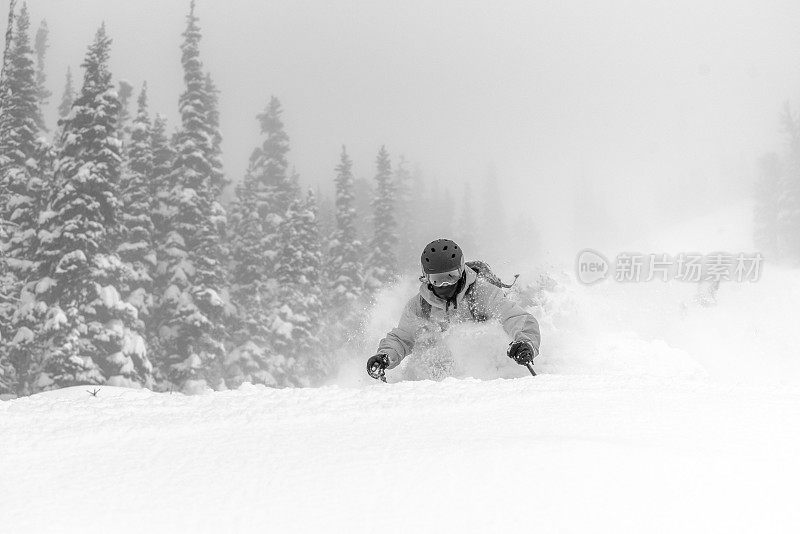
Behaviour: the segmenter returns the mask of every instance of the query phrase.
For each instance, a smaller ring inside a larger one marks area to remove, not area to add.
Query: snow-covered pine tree
[[[767,256],[773,256],[777,251],[778,223],[778,210],[780,194],[780,186],[782,179],[782,163],[777,153],[769,152],[759,159],[759,177],[755,184],[754,199],[754,243],[760,252]]]
[[[174,188],[171,179],[171,171],[174,163],[175,153],[166,134],[166,118],[157,114],[154,120],[150,134],[150,152],[152,159],[152,167],[150,173],[149,190],[152,206],[151,218],[152,224],[152,240],[157,263],[152,273],[153,279],[153,307],[146,323],[146,335],[150,357],[155,369],[154,377],[157,384],[168,384],[167,377],[161,373],[165,370],[164,355],[159,330],[161,304],[160,299],[169,285],[169,281],[165,275],[168,266],[166,246],[170,220],[174,217],[173,209],[178,207],[170,205],[170,198]]]
[[[335,309],[349,305],[358,300],[362,292],[363,284],[363,265],[360,259],[361,255],[362,243],[358,240],[356,224],[354,178],[352,172],[352,163],[343,145],[339,165],[335,168],[336,174],[335,182],[336,194],[336,229],[331,241],[329,252],[328,273],[330,287],[329,296],[330,306]]]
[[[85,70],[82,88],[67,119],[62,123],[63,137],[55,170],[55,185],[51,188],[48,210],[40,219],[39,278],[28,285],[30,292],[47,308],[45,321],[37,336],[44,350],[45,370],[35,383],[37,388],[51,388],[82,384],[104,384],[134,386],[149,383],[151,371],[143,338],[136,331],[137,309],[122,299],[121,289],[130,270],[116,253],[122,233],[121,204],[118,195],[120,187],[120,142],[117,136],[118,100],[112,84],[108,63],[111,40],[102,25],[99,29],[82,65]]]
[[[0,253],[3,257],[3,294],[0,313],[6,332],[1,332],[3,349],[1,358],[15,370],[15,394],[27,393],[28,376],[32,366],[30,359],[33,351],[26,346],[31,339],[31,333],[38,325],[36,318],[31,317],[27,299],[23,298],[22,285],[38,271],[35,259],[38,242],[37,235],[39,215],[44,206],[44,198],[52,159],[49,146],[37,139],[41,117],[39,106],[33,56],[28,32],[30,24],[27,8],[24,4],[16,21],[4,71],[4,93],[0,123],[0,188],[6,193],[5,201],[0,207],[0,220],[4,221],[5,237],[0,243]]]
[[[168,200],[175,184],[170,181],[175,158],[175,152],[166,133],[166,118],[160,115],[156,115],[152,127],[151,134],[152,174],[150,182],[150,192],[155,201],[152,217],[154,228],[154,242],[159,245],[164,243],[170,217]]]
[[[296,174],[289,172],[287,156],[289,149],[289,138],[285,131],[283,122],[281,118],[283,111],[279,100],[273,96],[264,112],[259,114],[257,118],[260,122],[262,135],[266,135],[261,147],[255,149],[250,159],[250,169],[254,172],[257,183],[261,185],[266,193],[265,199],[268,205],[260,206],[262,210],[269,207],[269,212],[262,212],[262,215],[275,214],[282,219],[297,194]],[[273,219],[276,230],[282,221]]]
[[[60,102],[58,108],[58,114],[60,119],[65,119],[71,110],[75,97],[75,93],[73,83],[73,79],[71,71],[71,68],[68,67],[66,75],[65,84]]]
[[[16,307],[16,303],[11,295],[15,288],[12,277],[5,271],[0,271],[0,400],[4,400],[6,396],[11,397],[15,395],[17,389],[18,381],[14,366],[12,365],[9,347],[9,337],[11,329],[11,315]],[[4,229],[0,228],[0,238],[2,238],[3,230]],[[2,257],[0,257],[0,265],[2,265]]]
[[[394,196],[395,192],[390,159],[388,151],[382,146],[376,159],[377,172],[375,176],[376,190],[372,206],[373,212],[374,235],[369,245],[367,268],[365,283],[367,289],[374,292],[393,280],[397,274],[396,248],[398,243]]]
[[[118,249],[119,257],[131,267],[131,275],[122,289],[125,300],[136,307],[140,321],[139,332],[144,334],[144,322],[148,320],[153,304],[153,280],[156,263],[156,255],[153,237],[153,223],[151,217],[155,203],[151,190],[153,167],[153,159],[151,139],[151,124],[149,116],[147,98],[147,86],[145,82],[138,98],[137,114],[131,126],[131,137],[128,149],[128,154],[122,187],[122,213],[123,235]]]
[[[216,197],[221,199],[225,188],[229,183],[224,173],[221,148],[222,136],[220,131],[219,92],[210,74],[206,73],[204,81],[207,121],[211,137],[211,155],[209,159],[212,167],[212,176],[211,180],[214,188]],[[230,258],[230,251],[227,240],[227,231],[228,217],[221,203],[216,203],[213,217],[217,226],[217,230],[222,238],[221,243],[222,249],[221,253],[224,258]],[[229,274],[226,268],[225,275]]]
[[[167,201],[168,225],[169,231],[162,246],[165,255],[161,285],[166,288],[162,296],[157,318],[161,344],[164,352],[161,373],[172,386],[191,392],[222,386],[222,369],[228,336],[226,325],[226,283],[219,227],[224,227],[225,212],[220,203],[220,189],[215,181],[213,131],[208,119],[207,98],[199,51],[200,32],[195,14],[195,2],[192,0],[181,50],[186,89],[180,98],[181,128],[175,138],[176,154],[171,173],[167,180],[171,188]]]
[[[120,104],[118,120],[119,139],[126,145],[130,137],[131,127],[130,101],[134,90],[133,86],[127,80],[120,80],[118,83],[118,97]],[[123,152],[123,157],[126,155]]]
[[[250,168],[242,181],[236,188],[236,199],[230,209],[231,245],[232,260],[230,266],[232,282],[231,293],[237,309],[232,330],[234,349],[228,353],[225,363],[225,376],[229,387],[237,387],[244,382],[259,383],[275,385],[275,381],[267,370],[267,362],[271,349],[270,323],[272,314],[275,285],[271,280],[271,272],[266,269],[263,262],[269,258],[260,238],[262,234],[262,222],[257,215],[258,187]],[[270,266],[275,257],[269,257]]]
[[[322,267],[321,243],[316,219],[317,213],[316,201],[313,192],[309,190],[305,200],[297,199],[293,201],[281,226],[283,247],[275,269],[279,285],[279,307],[272,326],[274,354],[271,359],[271,373],[280,385],[298,384],[306,386],[319,381],[326,372],[325,359],[321,352],[322,345],[319,338],[322,314],[322,286],[320,278]],[[277,375],[281,369],[288,374],[283,376]],[[288,363],[284,368],[278,365]]]
[[[4,44],[2,63],[0,67],[0,135],[8,135],[12,130],[10,125],[12,117],[8,110],[11,98],[8,81],[8,76],[12,54],[16,0],[10,0]],[[10,195],[2,176],[0,174],[0,244],[5,242],[10,232],[10,223],[4,218],[7,216],[6,205]],[[0,169],[9,162],[8,156],[0,151]],[[0,272],[5,273],[5,267],[2,263],[4,259],[4,255],[0,249],[0,264],[3,268]]]
[[[215,186],[219,188],[220,195],[223,188],[228,184],[223,171],[221,143],[222,143],[222,136],[220,131],[219,100],[219,91],[214,82],[210,73],[206,73],[205,80],[206,106],[209,126],[212,134],[212,146],[214,157],[213,163],[215,176],[214,179]]]
[[[15,371],[8,353],[7,336],[10,329],[10,316],[13,311],[15,304],[6,293],[6,291],[12,291],[12,286],[6,279],[6,272],[0,273],[0,400],[4,400],[5,397],[13,397],[17,388],[18,380]],[[2,229],[0,229],[0,236],[2,233]]]
[[[239,323],[235,337],[236,347],[228,359],[228,376],[233,383],[243,380],[279,385],[279,381],[274,375],[283,375],[287,373],[275,369],[276,362],[272,354],[273,326],[278,306],[278,282],[276,276],[276,262],[284,244],[281,231],[289,207],[296,194],[296,186],[288,168],[289,139],[281,119],[282,109],[279,100],[273,96],[264,112],[257,116],[264,138],[261,145],[253,151],[243,182],[238,186],[231,219],[231,247],[234,301],[238,308]]]
[[[10,165],[14,167],[25,167],[36,150],[36,141],[41,115],[38,105],[38,90],[36,82],[32,48],[30,44],[29,31],[30,24],[27,7],[24,3],[15,24],[9,49],[6,54],[3,78],[2,119],[0,123],[0,165]],[[8,219],[8,212],[0,213],[0,218]],[[8,183],[4,183],[4,191],[10,191]]]
[[[6,264],[6,254],[5,250],[11,231],[11,223],[4,218],[6,214],[6,205],[10,196],[0,174],[0,395],[6,395],[15,388],[16,378],[8,358],[6,341],[9,337],[11,316],[16,306],[14,298],[18,288],[16,277],[11,274]],[[2,66],[0,70],[0,132],[9,132],[8,124],[10,117],[6,112],[10,97],[8,89],[7,74],[12,47],[16,0],[10,0],[6,31]],[[0,152],[0,169],[8,162],[7,158]]]
[[[46,354],[43,348],[41,332],[44,323],[46,307],[36,296],[37,282],[43,273],[39,253],[40,241],[39,236],[40,222],[37,217],[46,210],[48,190],[54,182],[52,174],[56,154],[55,149],[41,138],[36,141],[36,152],[28,161],[27,172],[16,174],[18,183],[26,179],[28,194],[16,197],[19,203],[13,217],[13,231],[7,253],[8,275],[15,280],[15,292],[11,294],[13,298],[14,309],[9,322],[10,330],[5,349],[8,361],[13,367],[16,379],[14,394],[18,396],[31,394],[38,390],[37,381],[46,362]]]
[[[38,104],[40,111],[49,102],[49,98],[52,96],[52,92],[47,89],[46,84],[47,79],[45,68],[45,60],[46,52],[49,47],[48,39],[49,37],[49,30],[47,21],[43,19],[40,24],[35,37],[35,43],[34,47],[36,56],[36,77]],[[47,132],[48,130],[41,114],[42,122],[38,125],[42,131]]]

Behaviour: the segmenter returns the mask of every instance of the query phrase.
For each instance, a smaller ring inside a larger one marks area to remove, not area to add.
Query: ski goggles
[[[455,285],[460,279],[463,273],[462,269],[460,268],[454,270],[442,273],[433,273],[425,275],[426,280],[435,287],[445,287]]]

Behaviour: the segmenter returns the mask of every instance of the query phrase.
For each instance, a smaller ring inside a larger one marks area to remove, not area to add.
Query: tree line
[[[46,88],[45,61],[49,29],[44,21],[31,41],[30,17],[26,4],[18,10],[12,0],[0,79],[0,396],[15,396],[82,384],[101,384],[191,392],[236,387],[245,381],[278,387],[314,385],[333,371],[327,352],[357,327],[371,296],[417,257],[422,225],[418,214],[429,201],[419,197],[419,178],[402,158],[394,169],[387,148],[381,147],[376,158],[373,185],[358,184],[345,146],[335,167],[335,199],[320,208],[314,191],[304,191],[287,158],[290,147],[279,100],[273,97],[257,117],[262,135],[230,203],[223,203],[223,193],[231,184],[222,168],[218,89],[201,61],[199,23],[192,0],[180,52],[185,88],[179,99],[180,125],[170,134],[165,117],[151,114],[146,83],[140,88],[133,115],[129,110],[134,90],[126,81],[115,87],[109,67],[112,40],[101,25],[83,60],[80,88],[68,70],[55,130],[48,132],[41,110],[52,95]],[[427,218],[444,229],[448,220]],[[398,216],[404,218],[405,231],[398,232]],[[372,219],[365,220],[365,201]]]

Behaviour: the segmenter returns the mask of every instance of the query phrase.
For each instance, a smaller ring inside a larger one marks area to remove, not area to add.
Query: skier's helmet
[[[447,239],[438,239],[428,244],[423,251],[421,257],[421,264],[424,277],[434,286],[441,287],[452,285],[458,282],[464,271],[465,262],[461,248],[454,241]]]

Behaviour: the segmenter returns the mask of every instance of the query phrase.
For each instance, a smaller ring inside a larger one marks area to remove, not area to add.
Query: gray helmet
[[[428,244],[423,251],[421,255],[421,264],[424,275],[450,272],[459,269],[463,270],[464,262],[462,251],[460,247],[454,242],[448,239],[438,239]]]

